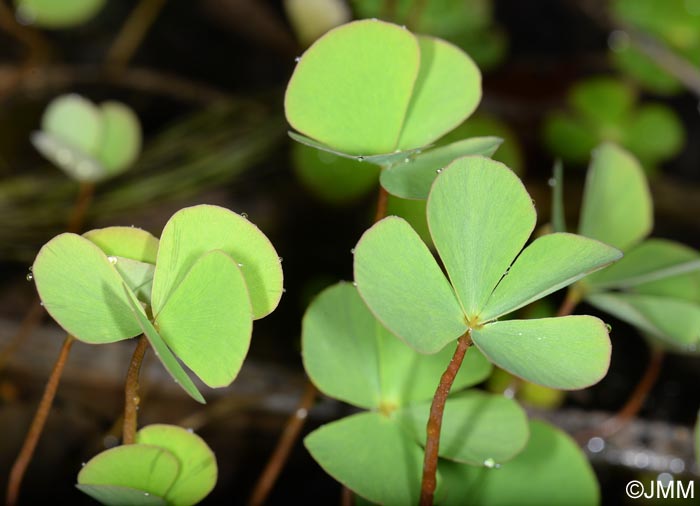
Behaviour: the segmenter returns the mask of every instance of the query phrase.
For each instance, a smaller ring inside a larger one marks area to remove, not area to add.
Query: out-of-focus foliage
[[[568,110],[551,113],[546,120],[544,132],[547,144],[555,155],[574,163],[583,163],[598,144],[603,141],[615,142],[630,150],[648,170],[653,170],[659,164],[677,155],[684,145],[685,135],[683,125],[675,112],[670,108],[660,103],[644,103],[637,106],[637,94],[633,88],[621,81],[605,77],[597,77],[576,84],[570,91],[567,98]]]
[[[93,18],[102,8],[107,0],[15,0],[17,15],[23,22],[36,25],[43,28],[54,29],[68,29],[82,24]]]
[[[679,57],[700,68],[700,0],[615,0],[612,4],[612,15],[624,25],[628,25],[658,39]],[[631,76],[650,91],[663,94],[673,94],[683,90],[681,83],[638,49],[626,42],[622,44],[612,44],[612,61],[621,70]],[[620,38],[625,41],[625,35]]]
[[[289,20],[301,45],[308,46],[327,31],[351,20],[351,12],[344,0],[284,0],[284,7]]]
[[[481,69],[486,70],[499,64],[505,56],[508,46],[506,33],[495,24],[492,0],[432,0],[426,3],[421,11],[417,13],[414,0],[397,0],[395,12],[386,12],[384,8],[385,2],[374,0],[352,0],[352,4],[358,16],[362,18],[379,18],[407,25],[414,31],[437,36],[447,40],[462,48],[474,59]]]

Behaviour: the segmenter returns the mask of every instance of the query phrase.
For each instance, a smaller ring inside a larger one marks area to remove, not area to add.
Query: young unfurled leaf
[[[99,229],[95,229],[84,233],[83,236],[96,244],[107,256],[119,256],[146,263],[155,264],[159,245],[158,239],[148,232],[139,228],[114,226]]]
[[[145,427],[136,434],[136,444],[115,447],[101,453],[86,463],[78,476],[77,488],[106,505],[113,506],[135,505],[140,506],[160,505],[181,506],[191,506],[199,502],[210,493],[216,483],[217,467],[215,456],[203,440],[192,432],[176,426],[158,424]]]
[[[530,197],[516,176],[502,164],[482,157],[471,156],[457,159],[437,177],[428,200],[428,218],[431,235],[449,276],[449,282],[423,244],[407,224],[397,218],[387,218],[379,222],[363,235],[355,249],[355,277],[360,295],[384,326],[421,353],[434,353],[470,329],[475,343],[493,362],[532,381],[556,388],[582,388],[600,380],[609,363],[609,339],[605,326],[595,318],[561,321],[561,337],[572,331],[571,341],[552,337],[550,320],[497,323],[494,319],[565,286],[621,257],[618,251],[595,241],[567,234],[558,234],[537,240],[518,257],[535,224],[535,213]],[[566,357],[567,367],[557,368],[551,376],[540,374],[539,370],[547,370],[552,356]],[[530,337],[526,351],[513,353],[510,347],[526,341],[517,337],[519,332]]]

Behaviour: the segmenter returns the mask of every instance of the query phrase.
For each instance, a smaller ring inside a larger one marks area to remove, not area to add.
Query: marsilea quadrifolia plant
[[[306,145],[382,166],[381,182],[386,190],[404,198],[427,199],[427,222],[441,265],[407,222],[394,216],[382,219],[364,234],[354,250],[355,287],[344,283],[323,292],[306,312],[303,328],[303,357],[309,376],[321,391],[368,411],[319,428],[305,439],[308,450],[327,472],[367,501],[383,504],[464,504],[466,500],[475,504],[592,504],[598,501],[598,488],[589,464],[569,438],[543,422],[529,422],[515,402],[476,391],[454,392],[477,383],[489,373],[489,361],[529,381],[561,389],[580,389],[599,381],[607,371],[611,352],[607,325],[590,315],[530,320],[502,320],[511,313],[621,258],[620,251],[596,240],[568,233],[547,234],[527,244],[536,223],[535,206],[519,178],[508,167],[478,155],[491,154],[501,141],[497,139],[469,139],[430,151],[429,145],[463,121],[476,107],[481,93],[479,72],[464,53],[442,40],[412,34],[401,27],[370,19],[339,27],[320,38],[301,58],[287,88],[286,111],[290,124],[302,134],[289,134]],[[566,481],[567,485],[556,490],[544,485]]]
[[[128,227],[112,227],[90,231],[82,235],[67,233],[55,237],[41,249],[33,265],[33,275],[40,298],[48,313],[75,339],[92,344],[112,343],[144,334],[160,360],[175,381],[195,400],[204,404],[203,397],[180,363],[184,364],[206,385],[214,388],[228,386],[236,377],[248,352],[254,320],[264,317],[276,308],[282,293],[282,271],[279,257],[267,237],[244,217],[218,206],[201,205],[179,210],[168,221],[159,240],[144,230]],[[142,429],[130,444],[103,452],[88,463],[78,477],[79,488],[105,504],[195,504],[210,491],[216,481],[216,462],[207,445],[196,436],[176,427],[155,425]]]

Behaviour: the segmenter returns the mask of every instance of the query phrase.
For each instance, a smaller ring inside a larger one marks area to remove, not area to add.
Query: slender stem
[[[432,402],[426,432],[427,436],[426,441],[420,501],[420,506],[432,506],[435,492],[440,434],[445,405],[453,383],[463,361],[468,348],[473,344],[468,330],[464,335],[459,338],[456,350],[447,368],[441,378]]]
[[[423,13],[427,5],[427,0],[414,0],[410,11],[408,14],[406,22],[407,27],[413,30],[418,29]]]
[[[341,491],[341,498],[340,502],[341,506],[353,506],[353,494],[351,490],[345,486],[342,486]]]
[[[139,393],[139,376],[143,360],[148,347],[148,341],[144,334],[139,339],[136,347],[133,353],[130,365],[127,374],[125,389],[125,403],[123,419],[123,444],[134,444],[135,438],[137,427],[137,417],[140,400]]]
[[[32,458],[50,411],[62,373],[66,364],[70,349],[74,341],[73,336],[67,334],[58,357],[45,388],[44,392],[19,454],[10,472],[6,500],[6,506],[16,506],[22,481],[27,468]]]
[[[571,315],[573,311],[581,300],[580,294],[571,287],[567,292],[565,298],[557,312],[557,317],[561,317]]]
[[[608,437],[616,433],[629,423],[639,412],[643,406],[651,390],[658,380],[662,366],[664,356],[664,352],[660,349],[655,347],[651,351],[649,362],[643,375],[631,394],[623,406],[615,415],[604,422],[600,427],[597,433],[604,437]]]
[[[388,199],[388,193],[384,187],[380,185],[377,198],[376,211],[374,219],[375,224],[386,216]]]
[[[313,384],[309,381],[306,386],[300,402],[294,414],[288,419],[275,449],[255,486],[247,506],[260,506],[264,504],[289,456],[294,445],[305,423],[309,411],[315,402],[317,391]]]
[[[120,70],[126,67],[145,37],[149,29],[155,21],[165,4],[167,0],[141,0],[131,13],[113,43],[106,57],[107,63],[111,70]]]
[[[79,188],[77,197],[69,218],[67,230],[72,233],[79,233],[83,227],[87,211],[93,200],[95,188],[94,183],[85,182],[81,182]]]

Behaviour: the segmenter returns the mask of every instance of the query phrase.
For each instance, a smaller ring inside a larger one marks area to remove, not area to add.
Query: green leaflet
[[[595,151],[587,176],[579,226],[579,234],[593,238],[624,251],[638,243],[649,234],[653,225],[652,202],[645,174],[637,161],[627,152],[612,144],[603,144]]]
[[[305,370],[316,386],[327,395],[367,409],[377,409],[389,411],[413,402],[431,399],[435,392],[440,376],[447,366],[454,351],[450,346],[435,355],[421,355],[390,334],[371,314],[353,286],[347,283],[340,283],[325,290],[313,301],[304,316],[302,327],[302,354]],[[477,383],[488,377],[491,366],[477,350],[473,348],[467,355],[453,385],[453,392]]]
[[[210,205],[199,205],[180,210],[171,217],[164,229],[161,237],[152,294],[153,312],[156,318],[194,263],[205,253],[217,249],[223,251],[240,264],[253,307],[253,313],[255,320],[261,318],[273,311],[281,299],[283,274],[278,255],[267,237],[253,224],[243,217],[224,208]]]
[[[438,172],[444,167],[459,157],[469,155],[475,155],[492,156],[503,141],[496,137],[475,137],[462,140],[443,146],[433,148],[415,156],[407,157],[380,173],[380,181],[383,187],[390,193],[399,197],[409,199],[426,199]]]
[[[44,245],[40,251],[33,265],[33,274],[41,301],[48,312],[66,331],[81,341],[96,344],[113,342],[133,337],[141,333],[141,329],[131,312],[129,300],[122,287],[122,277],[103,251],[89,240],[75,234],[66,233],[57,236]]]
[[[365,498],[376,503],[392,506],[398,506],[417,503],[420,491],[420,481],[423,457],[422,449],[403,431],[398,422],[376,413],[360,413],[325,425],[308,435],[304,441],[306,448],[325,471],[341,483]]]
[[[527,416],[516,402],[501,395],[488,394],[475,390],[470,390],[450,396],[446,403],[440,437],[439,456],[447,459],[469,464],[494,466],[510,460],[524,448],[529,436]],[[421,445],[425,445],[427,424],[431,400],[402,409],[399,413],[399,419],[410,431]],[[467,356],[477,350],[469,349]]]
[[[578,446],[568,435],[541,421],[530,421],[530,438],[524,451],[498,469],[490,469],[459,464],[443,460],[439,465],[444,481],[444,500],[440,503],[444,506],[463,506],[466,500],[476,506],[511,506],[515,504],[526,506],[553,506],[557,505],[592,506],[600,503],[600,493],[594,473],[587,459]]]
[[[482,352],[496,365],[526,380],[546,386],[559,389],[578,389],[587,387],[599,381],[607,372],[610,360],[611,347],[608,335],[608,329],[602,321],[591,316],[568,316],[557,318],[547,318],[532,320],[512,320],[489,323],[482,328],[472,330],[472,339]]]

